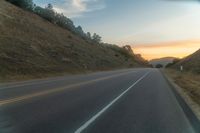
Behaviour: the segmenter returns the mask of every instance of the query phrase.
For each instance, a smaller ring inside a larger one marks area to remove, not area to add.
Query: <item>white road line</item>
[[[135,82],[128,88],[122,93],[112,101],[100,111],[86,122],[73,133],[81,133],[83,131],[91,124],[100,116],[107,110],[116,102],[124,95],[133,87],[148,75],[150,72],[145,73],[141,78],[140,78]]]

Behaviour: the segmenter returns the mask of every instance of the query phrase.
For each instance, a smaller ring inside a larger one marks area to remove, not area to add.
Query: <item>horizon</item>
[[[72,0],[48,0],[44,1],[38,0],[33,0],[36,4],[43,7],[49,3],[53,4],[54,8],[57,12],[61,12],[68,17],[72,19],[77,26],[81,25],[85,31],[99,34],[103,37],[103,41],[108,43],[115,44],[120,46],[125,45],[131,45],[136,54],[141,54],[145,59],[149,60],[155,58],[159,58],[167,56],[171,56],[175,57],[182,58],[194,52],[200,48],[200,41],[194,44],[190,43],[192,49],[188,50],[184,46],[190,42],[199,40],[200,36],[200,28],[198,28],[200,21],[200,2],[193,0],[174,1],[162,0],[143,0],[139,1],[135,0],[127,0],[123,1],[117,0]],[[160,52],[157,45],[163,46],[167,52]],[[177,48],[176,43],[180,43]],[[169,44],[168,48],[165,44]],[[175,46],[176,50],[172,50]],[[175,42],[173,46],[172,42]]]
[[[0,133],[135,133],[200,133],[200,45],[200,0],[0,0],[0,30],[1,34],[0,39]]]
[[[153,59],[157,59],[167,57],[174,57],[179,58],[181,59],[186,57],[194,53],[198,50],[200,49],[200,40],[186,40],[184,41],[177,41],[167,42],[159,43],[148,45],[142,44],[133,46],[132,49],[133,50],[135,54],[141,54],[143,58],[144,58],[149,61]]]

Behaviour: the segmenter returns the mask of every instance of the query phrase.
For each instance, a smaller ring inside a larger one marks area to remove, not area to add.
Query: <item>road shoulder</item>
[[[170,75],[166,72],[164,71],[166,70],[161,70],[161,72],[171,87],[173,92],[174,92],[176,97],[184,112],[189,120],[196,131],[196,132],[200,132],[200,107],[184,90],[184,89],[177,85],[172,77],[170,77]]]

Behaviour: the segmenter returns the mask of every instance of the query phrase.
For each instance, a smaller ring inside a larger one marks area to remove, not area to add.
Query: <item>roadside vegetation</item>
[[[66,29],[79,36],[86,40],[91,41],[94,43],[100,44],[101,42],[101,36],[95,33],[93,35],[89,32],[85,33],[82,28],[81,26],[75,26],[72,20],[67,17],[62,13],[57,13],[54,9],[52,4],[46,4],[48,5],[44,8],[41,7],[34,4],[32,0],[6,0],[9,2],[25,10],[29,11],[38,15],[48,21],[65,29]]]
[[[200,49],[198,50],[194,53],[178,61],[177,60],[173,66],[172,64],[170,68],[173,68],[179,70],[181,65],[183,67],[183,71],[195,73],[193,74],[200,74]]]
[[[13,4],[9,4],[6,0],[0,0],[0,33],[1,31],[0,40],[0,81],[5,80],[12,79],[10,80],[37,78],[66,74],[70,74],[113,69],[147,66],[148,62],[134,54],[130,46],[119,47],[118,45],[103,43],[100,36],[96,34],[91,35],[82,31],[80,26],[76,27],[74,26],[72,21],[63,15],[56,13],[51,5],[47,5],[44,9],[33,4],[31,0],[7,0]],[[45,18],[49,13],[53,15],[52,19]],[[63,19],[53,20],[59,16]],[[39,13],[44,14],[43,18]],[[17,3],[21,1],[26,3]],[[44,11],[47,13],[41,13]],[[61,27],[61,21],[63,25]]]
[[[172,63],[168,64],[166,69],[165,70],[166,74],[179,86],[183,89],[182,91],[188,96],[196,103],[199,105],[198,108],[200,107],[200,50],[197,50],[196,52],[182,59],[174,59],[174,61]]]
[[[168,75],[169,76],[174,80],[174,82],[182,88],[183,88],[183,91],[187,94],[200,106],[200,76],[199,74],[195,74],[191,72],[181,72],[174,69],[166,69],[165,71]]]

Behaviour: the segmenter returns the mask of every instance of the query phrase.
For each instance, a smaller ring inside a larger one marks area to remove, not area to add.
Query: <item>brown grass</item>
[[[8,79],[12,79],[16,77],[39,77],[52,74],[75,73],[87,71],[92,71],[114,69],[120,68],[135,67],[140,66],[133,57],[128,57],[122,52],[118,49],[113,49],[112,47],[103,45],[92,44],[83,39],[67,30],[61,28],[51,23],[32,13],[23,10],[3,0],[0,0],[0,67],[0,78],[4,80]]]
[[[181,61],[177,63],[173,66],[171,67],[178,69],[180,69],[178,68],[182,65],[185,71],[189,71],[194,73],[196,74],[200,74],[200,49],[198,50],[194,53],[182,59],[181,60]]]
[[[167,69],[166,72],[175,82],[178,85],[185,90],[182,90],[191,97],[196,103],[200,105],[200,75],[195,74],[190,72],[180,72],[176,70],[172,69]]]

